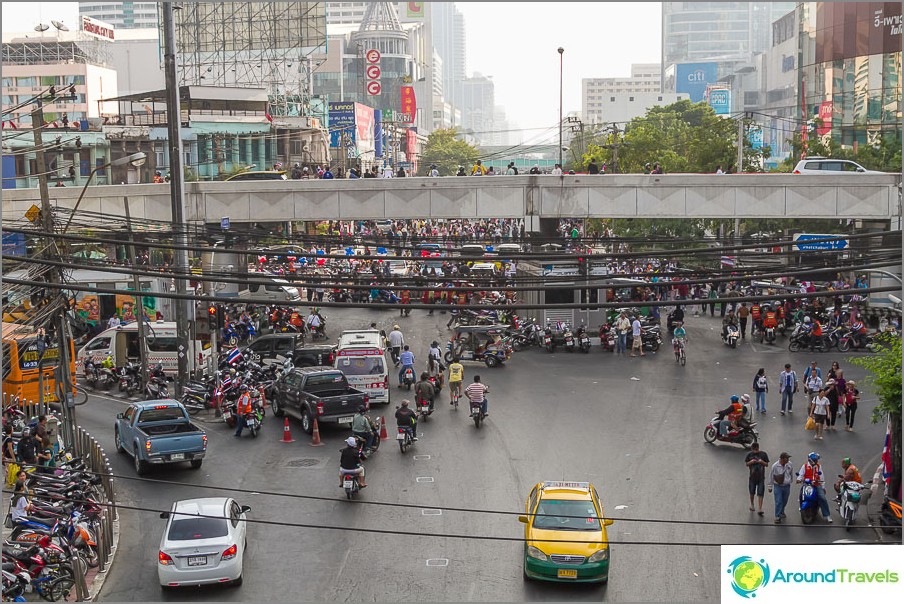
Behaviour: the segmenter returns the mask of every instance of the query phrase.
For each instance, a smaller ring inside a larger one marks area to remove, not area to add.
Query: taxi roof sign
[[[543,488],[579,489],[589,491],[591,483],[587,482],[552,481],[543,481]]]

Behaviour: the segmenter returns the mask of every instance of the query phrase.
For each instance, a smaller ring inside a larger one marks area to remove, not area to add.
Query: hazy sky
[[[564,48],[564,113],[580,110],[581,79],[585,77],[622,77],[630,75],[630,63],[659,62],[661,57],[661,8],[659,2],[456,2],[465,17],[467,37],[467,73],[479,72],[493,77],[497,104],[505,106],[507,117],[523,129],[525,142],[540,142],[542,137],[550,137],[541,129],[557,125],[559,104],[559,46]],[[78,11],[76,2],[2,2],[2,31],[30,31],[38,21],[62,20],[74,30],[78,25]]]

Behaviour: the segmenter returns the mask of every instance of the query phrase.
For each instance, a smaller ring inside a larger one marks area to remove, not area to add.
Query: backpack
[[[757,379],[757,386],[760,390],[764,390],[767,386],[767,381],[765,376],[759,376]]]

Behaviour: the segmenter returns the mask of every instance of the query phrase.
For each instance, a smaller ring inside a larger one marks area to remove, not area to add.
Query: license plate
[[[188,558],[188,566],[205,566],[207,563],[207,556],[193,556]]]
[[[403,433],[398,433],[396,438],[398,439],[396,440],[404,440],[405,438],[405,434]]]
[[[353,420],[353,417],[349,416],[350,417],[342,417],[338,419],[338,423],[343,424],[351,424]]]
[[[577,578],[577,570],[571,569],[558,569],[558,578]]]
[[[185,459],[185,454],[172,454],[170,457],[171,461],[180,461]]]
[[[343,482],[343,488],[346,489],[351,489],[353,486],[353,481],[348,481],[348,480]]]
[[[224,413],[223,411],[222,417],[225,419],[223,420],[227,420],[232,417],[232,414],[230,412],[226,411]]]

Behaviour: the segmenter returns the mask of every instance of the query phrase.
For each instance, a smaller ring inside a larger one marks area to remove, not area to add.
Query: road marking
[[[413,459],[417,461],[423,460],[427,460],[431,459],[431,455],[415,455],[414,454]]]
[[[427,516],[437,516],[442,515],[442,510],[440,509],[422,509],[421,511],[422,515]]]
[[[434,559],[426,559],[426,566],[431,567],[444,567],[449,565],[449,559],[441,558]]]
[[[415,482],[422,483],[433,483],[434,481],[434,477],[417,477]]]

